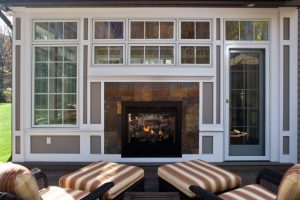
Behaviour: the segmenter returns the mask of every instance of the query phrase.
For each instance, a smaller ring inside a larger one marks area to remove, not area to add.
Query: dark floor
[[[232,172],[238,175],[242,178],[242,185],[246,185],[249,184],[254,183],[256,175],[259,170],[263,168],[268,168],[284,173],[292,164],[283,164],[267,162],[226,162],[222,163],[213,163],[219,166]],[[59,163],[21,163],[26,166],[30,169],[31,168],[38,167],[42,169],[47,175],[49,180],[49,185],[57,185],[59,177],[76,170],[89,163],[63,163],[65,164]],[[157,167],[162,164],[152,164],[152,165],[141,163],[135,163],[130,165],[135,165],[141,167],[145,170],[145,191],[158,191],[158,186]]]

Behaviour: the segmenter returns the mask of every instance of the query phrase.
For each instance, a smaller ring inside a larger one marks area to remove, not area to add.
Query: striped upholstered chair
[[[198,199],[203,200],[300,200],[300,164],[292,166],[284,175],[277,172],[266,169],[261,170],[258,174],[256,179],[256,183],[249,185],[221,194],[217,196],[198,186],[194,185],[190,186],[190,190],[195,193]]]
[[[25,167],[17,164],[9,163],[5,164],[0,162],[0,200],[10,199],[11,200],[75,200],[88,200],[101,199],[104,195],[114,184],[110,182],[104,184],[92,192],[85,192],[85,191],[59,187],[55,186],[48,186],[47,176],[39,169],[36,168],[31,171]],[[42,189],[39,189],[37,179],[43,178],[43,185]]]

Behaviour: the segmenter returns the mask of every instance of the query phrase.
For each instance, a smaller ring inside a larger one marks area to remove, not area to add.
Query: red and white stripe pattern
[[[106,193],[107,199],[112,199],[138,181],[144,177],[144,170],[140,168],[123,164],[102,161],[98,161],[100,162],[93,163],[74,172],[66,175],[60,178],[59,183],[60,187],[76,189],[83,190],[89,192],[94,190],[103,184],[107,182],[113,182],[114,186]]]
[[[40,194],[42,198],[42,199],[49,200],[78,200],[84,197],[90,193],[84,191],[71,189],[67,188],[62,188],[54,186],[51,186],[40,190]]]
[[[158,175],[163,179],[190,197],[195,197],[195,194],[189,190],[189,186],[194,185],[198,185],[203,188],[213,193],[220,192],[231,189],[237,187],[241,184],[241,178],[238,176],[228,171],[221,168],[200,160],[193,160],[173,164],[169,164],[162,166],[158,167]]]
[[[244,187],[222,194],[218,197],[220,197],[225,200],[275,200],[277,196],[271,192],[261,186],[257,184],[252,184],[254,185],[248,185]]]

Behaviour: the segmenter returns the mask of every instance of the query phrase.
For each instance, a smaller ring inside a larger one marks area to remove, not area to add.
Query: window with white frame
[[[34,21],[34,35],[37,36],[37,35],[41,36],[40,32],[48,36],[42,37],[41,41],[35,37],[36,40],[33,45],[33,67],[34,65],[33,82],[34,86],[33,91],[33,126],[73,126],[77,124],[77,85],[78,51],[76,42],[67,42],[70,37],[74,40],[78,40],[77,32],[78,22],[76,21],[67,23],[72,23],[72,27],[68,28],[73,30],[72,37],[65,32],[65,28],[61,29],[59,28],[55,33],[56,37],[49,37],[50,33],[46,31],[42,31],[40,28],[40,22]],[[53,22],[57,24],[65,24],[65,22]],[[57,41],[66,41],[66,44],[60,44],[62,43]],[[45,24],[51,24],[52,22],[42,22]]]
[[[225,34],[226,40],[237,41],[268,41],[269,39],[269,21],[263,20],[227,20],[225,23],[225,29],[226,33]]]
[[[170,19],[166,20],[162,19],[158,20],[137,20],[129,19],[128,21],[124,20],[95,20],[93,22],[93,56],[92,61],[93,65],[135,65],[144,66],[148,65],[171,66],[180,65],[191,66],[207,66],[211,64],[211,20],[182,20]]]

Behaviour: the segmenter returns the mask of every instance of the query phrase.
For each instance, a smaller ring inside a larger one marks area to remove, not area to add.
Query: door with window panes
[[[229,49],[229,68],[228,72],[229,82],[229,95],[230,99],[226,102],[229,104],[229,156],[265,156],[265,49]]]

